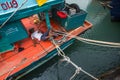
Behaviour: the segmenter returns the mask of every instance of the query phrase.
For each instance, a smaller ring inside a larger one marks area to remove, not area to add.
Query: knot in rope
[[[66,56],[65,55],[63,60],[69,62],[70,64],[70,58]]]
[[[81,70],[81,67],[79,67],[76,69],[76,73],[79,74]]]
[[[70,79],[71,80],[78,74],[81,72],[79,71],[81,71],[92,78],[96,80],[98,80],[98,79],[87,72],[85,71],[80,67],[73,62],[72,62],[68,56],[66,56],[62,49],[57,45],[53,38],[51,40],[54,45],[55,45],[57,52],[58,50],[58,55],[63,57],[63,60],[68,62],[73,65],[76,69],[75,73],[73,75]]]

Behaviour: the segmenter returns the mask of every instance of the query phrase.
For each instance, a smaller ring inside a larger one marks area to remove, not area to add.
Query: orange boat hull
[[[41,65],[45,62],[50,59],[56,55],[57,55],[57,54],[55,50],[55,46],[51,43],[51,41],[47,40],[49,41],[40,41],[40,43],[35,45],[37,46],[35,47],[34,48],[33,43],[31,39],[31,38],[27,38],[27,39],[22,40],[21,46],[24,47],[24,50],[20,52],[12,51],[7,52],[3,54],[0,54],[0,80],[3,80],[8,79],[12,77],[15,77],[26,72],[25,70],[29,71],[27,72],[31,71],[37,67]],[[90,22],[86,21],[84,23],[84,26],[81,26],[76,29],[69,32],[70,33],[73,35],[77,35],[76,36],[82,33],[93,26],[92,25]],[[36,26],[32,24],[34,23],[30,23],[29,19],[27,18],[22,20],[20,21],[22,21],[24,26],[25,26],[27,30],[32,26]],[[69,45],[73,43],[73,39],[69,37],[66,42],[60,45],[61,48],[64,49],[69,46]],[[51,23],[55,28],[60,27],[52,21]],[[30,67],[32,66],[34,65],[34,67]],[[39,60],[43,59],[42,60],[42,61]]]

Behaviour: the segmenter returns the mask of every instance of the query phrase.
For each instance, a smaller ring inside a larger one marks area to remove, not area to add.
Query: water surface
[[[97,77],[99,76],[106,71],[107,71],[119,66],[120,64],[120,49],[118,48],[114,48],[102,47],[88,44],[80,42],[81,41],[76,40],[75,43],[63,51],[71,58],[71,60],[88,72]],[[99,3],[99,1],[95,0],[67,0],[68,3],[74,2],[78,3],[80,7],[81,8],[88,12],[87,20],[94,24],[93,25],[92,29],[89,30],[84,33],[85,34],[80,35],[81,37],[93,39],[98,40],[114,42],[120,42],[120,22],[111,22],[110,15],[110,13],[108,9],[104,9]],[[74,74],[75,70],[75,68],[69,64],[64,62],[61,62],[60,59],[62,58],[58,57],[56,57],[54,58],[40,67],[30,73],[21,79],[22,80],[69,80],[70,77]],[[91,80],[93,79],[89,77],[81,72],[80,74],[76,76],[74,80]]]

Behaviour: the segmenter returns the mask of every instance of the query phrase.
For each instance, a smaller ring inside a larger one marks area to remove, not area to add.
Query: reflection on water
[[[120,49],[118,48],[112,48],[102,47],[91,45],[86,44],[76,40],[74,44],[66,49],[64,52],[71,58],[71,60],[88,72],[97,77],[101,75],[102,73],[120,65]],[[72,1],[70,0],[66,0],[69,2],[75,2],[80,4],[81,8],[84,8],[88,13],[87,20],[88,20],[93,23],[93,28],[85,32],[84,34],[80,35],[81,36],[87,38],[99,40],[116,42],[120,42],[120,23],[118,22],[111,22],[110,18],[110,14],[108,9],[106,9],[104,10],[97,0],[93,0],[91,3],[91,0],[76,0]],[[42,66],[38,68],[32,72],[21,79],[22,80],[69,80],[70,77],[74,74],[75,70],[75,68],[69,64],[64,62],[59,62],[60,58],[59,57],[55,57],[55,58],[51,60]],[[81,72],[80,74],[76,76],[74,80],[92,80],[92,79]]]

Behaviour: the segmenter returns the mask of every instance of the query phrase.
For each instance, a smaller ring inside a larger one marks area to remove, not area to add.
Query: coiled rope
[[[80,73],[80,71],[81,71],[95,80],[100,80],[98,79],[89,73],[82,69],[82,68],[78,66],[73,62],[72,62],[68,56],[66,56],[62,49],[58,46],[53,38],[51,38],[52,43],[54,44],[58,52],[58,55],[63,57],[64,61],[66,61],[73,65],[76,69],[75,74],[74,72],[73,76],[71,76],[70,80],[72,80],[76,75]]]

